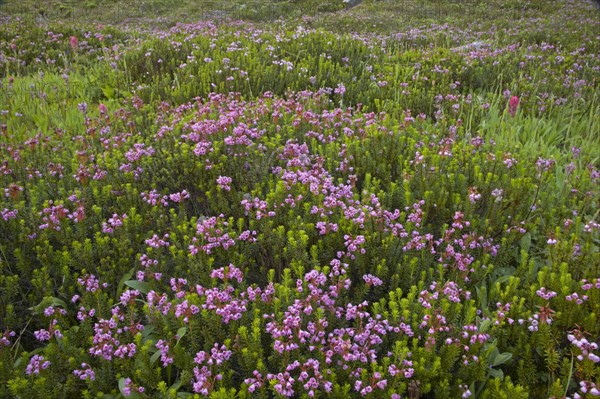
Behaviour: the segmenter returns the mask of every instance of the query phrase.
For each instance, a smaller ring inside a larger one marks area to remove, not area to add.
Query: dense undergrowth
[[[561,13],[540,16],[524,6],[520,20],[501,19],[469,25],[433,24],[391,33],[335,33],[353,13],[343,11],[328,25],[318,16],[304,19],[301,24],[257,25],[245,22],[178,24],[166,30],[68,23],[39,26],[12,17],[0,24],[0,217],[0,397],[44,398],[186,398],[366,397],[375,398],[492,398],[591,397],[600,395],[600,337],[599,113],[600,43],[591,5],[560,2]]]

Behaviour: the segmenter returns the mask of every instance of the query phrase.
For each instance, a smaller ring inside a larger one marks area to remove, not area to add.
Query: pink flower
[[[517,109],[520,101],[518,96],[512,96],[509,101],[509,108],[508,106],[509,114],[512,116],[510,117],[514,117],[516,114]]]
[[[105,115],[108,111],[106,105],[102,103],[100,103],[99,106],[99,111],[101,115]]]
[[[346,91],[346,88],[343,83],[339,83],[335,89],[334,88],[334,93],[336,94],[340,94],[338,95],[343,96]]]
[[[75,36],[71,36],[69,42],[70,45],[73,50],[76,50],[78,46],[78,40]]]
[[[230,191],[231,189],[232,178],[225,176],[219,176],[216,181],[219,186],[222,190]]]
[[[45,360],[43,356],[38,355],[34,355],[30,360],[30,361],[26,369],[26,374],[29,375],[35,374],[39,374],[41,370],[45,369],[49,367],[51,363],[50,362]]]

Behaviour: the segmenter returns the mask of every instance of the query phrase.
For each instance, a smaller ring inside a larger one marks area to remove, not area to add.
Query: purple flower
[[[220,188],[226,191],[230,191],[231,189],[232,178],[225,176],[219,176],[216,180],[217,183]]]
[[[0,337],[0,347],[5,346],[10,346],[10,338],[15,336],[16,335],[14,331],[6,330],[4,334],[1,336]]]
[[[42,329],[34,332],[34,334],[35,338],[39,341],[46,341],[50,340],[51,336],[50,332],[46,330]]]
[[[367,285],[367,286],[371,286],[371,285],[375,286],[379,286],[383,284],[383,281],[377,277],[370,274],[368,274],[363,276],[363,279]]]
[[[338,95],[343,96],[346,91],[346,88],[343,83],[339,83],[335,89],[334,92],[336,94],[340,94]]]
[[[34,355],[30,360],[30,361],[25,371],[27,375],[38,374],[43,370],[48,368],[51,364],[49,361],[45,361],[44,357],[40,355]]]
[[[548,290],[544,287],[541,287],[540,289],[536,291],[536,294],[542,298],[546,300],[549,300],[557,295],[557,293],[553,291],[546,291]]]
[[[87,363],[82,363],[81,365],[82,369],[73,371],[73,374],[78,377],[82,380],[87,380],[94,381],[95,379],[95,373]]]

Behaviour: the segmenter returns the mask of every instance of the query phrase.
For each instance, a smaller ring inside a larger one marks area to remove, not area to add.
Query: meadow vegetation
[[[586,398],[600,396],[600,95],[600,11],[587,1],[365,1],[351,8],[341,1],[281,1],[270,3],[141,1],[136,3],[88,1],[51,8],[1,4],[0,45],[0,398],[509,398]]]

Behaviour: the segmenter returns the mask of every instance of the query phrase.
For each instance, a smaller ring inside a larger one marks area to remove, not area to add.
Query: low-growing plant
[[[580,6],[565,4],[566,22],[551,15],[539,23],[544,27],[566,26],[561,44],[539,41],[531,30],[498,32],[435,25],[386,36],[340,34],[298,26],[260,27],[246,22],[179,24],[165,31],[65,24],[42,30],[17,19],[1,24],[0,221],[0,397],[269,398],[295,397],[480,398],[593,397],[600,388],[599,326],[600,288],[599,156],[594,146],[600,126],[598,114],[597,46],[587,32],[594,21],[571,25]],[[461,32],[479,42],[461,43]],[[524,13],[546,6],[531,4]]]

